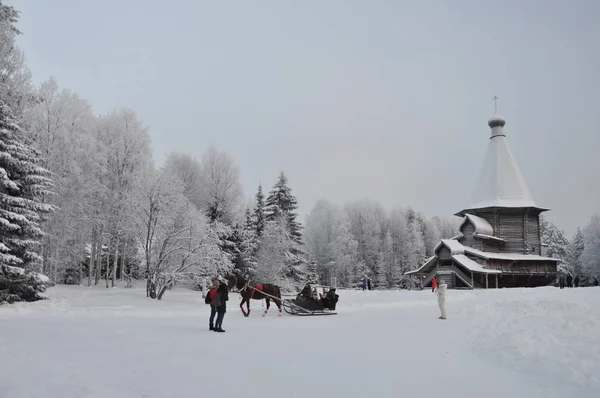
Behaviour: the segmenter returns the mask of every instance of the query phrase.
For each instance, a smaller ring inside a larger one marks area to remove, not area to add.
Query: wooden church
[[[421,288],[431,285],[431,281],[434,276],[445,281],[449,288],[471,288],[532,287],[548,285],[556,279],[558,260],[544,256],[542,250],[539,215],[549,209],[540,207],[535,203],[523,176],[511,151],[504,130],[505,120],[496,114],[487,122],[492,131],[487,152],[473,195],[473,204],[455,214],[463,218],[459,235],[450,239],[444,239],[435,247],[434,256],[428,259],[417,269],[405,274],[418,276]]]

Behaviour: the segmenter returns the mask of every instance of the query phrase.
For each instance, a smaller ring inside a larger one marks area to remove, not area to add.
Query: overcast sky
[[[369,196],[387,206],[410,205],[429,216],[452,214],[469,205],[472,188],[488,145],[489,131],[487,121],[494,111],[492,96],[499,96],[499,112],[508,120],[504,131],[538,205],[553,208],[547,215],[570,235],[600,209],[600,2],[592,0],[440,1],[279,1],[16,0],[4,1],[22,11],[19,27],[25,34],[19,39],[36,83],[55,75],[62,87],[69,88],[90,101],[98,113],[120,106],[133,108],[150,129],[156,161],[160,164],[168,151],[187,151],[199,157],[211,142],[234,157],[240,167],[246,194],[252,195],[260,181],[269,190],[281,169],[285,171],[301,206],[302,220],[321,197],[340,203]]]

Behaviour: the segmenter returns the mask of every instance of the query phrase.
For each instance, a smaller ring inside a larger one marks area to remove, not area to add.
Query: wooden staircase
[[[474,287],[469,276],[468,276],[460,269],[456,266],[452,265],[448,265],[444,266],[439,266],[433,271],[442,276],[442,277],[447,284],[449,288],[458,288],[457,284],[457,280],[460,280],[465,286],[464,288],[473,289]],[[461,285],[460,288],[463,288]]]

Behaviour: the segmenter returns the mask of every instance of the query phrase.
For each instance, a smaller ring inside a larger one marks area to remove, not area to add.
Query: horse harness
[[[242,294],[242,292],[246,291],[249,286],[252,290],[251,294],[249,298],[249,299],[253,299],[254,293],[257,289],[250,286],[250,280],[248,280],[244,285],[237,293]],[[238,278],[235,275],[235,281],[234,286],[237,287]]]

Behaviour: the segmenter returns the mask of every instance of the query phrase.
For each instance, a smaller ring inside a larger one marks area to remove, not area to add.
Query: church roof
[[[536,208],[544,211],[549,210],[537,206],[529,189],[515,157],[510,148],[504,131],[505,119],[495,114],[488,123],[491,129],[491,135],[486,155],[472,194],[472,204],[466,209],[456,214],[462,216],[470,210],[499,207],[504,208]]]
[[[477,234],[480,234],[492,236],[494,235],[494,229],[488,221],[480,217],[470,214],[465,214],[465,217],[460,225],[459,230],[467,222],[471,222]]]

